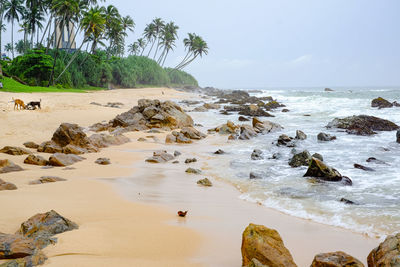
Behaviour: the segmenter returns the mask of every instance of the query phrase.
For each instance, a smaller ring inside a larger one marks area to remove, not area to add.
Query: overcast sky
[[[188,66],[185,70],[194,75],[202,86],[212,86],[224,88],[232,88],[312,86],[332,87],[337,86],[400,86],[400,1],[396,0],[241,0],[204,0],[200,1],[178,0],[151,0],[143,1],[121,0],[107,0],[105,5],[112,4],[119,8],[121,15],[131,15],[137,26],[134,34],[130,34],[127,43],[131,43],[140,37],[146,24],[156,17],[160,17],[167,22],[173,21],[180,27],[178,45],[165,64],[173,67],[184,55],[184,49],[181,43],[188,32],[195,32],[206,40],[210,49],[208,55]],[[3,45],[10,40],[8,27],[8,33],[4,34]]]

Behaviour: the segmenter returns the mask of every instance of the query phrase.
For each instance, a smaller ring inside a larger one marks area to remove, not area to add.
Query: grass
[[[69,89],[59,88],[52,86],[48,87],[32,86],[25,85],[18,82],[10,78],[4,77],[0,80],[3,84],[3,89],[0,89],[0,93],[1,91],[8,92],[26,93],[43,92],[76,92],[83,93],[89,91],[101,90],[105,90],[104,88],[96,87],[88,87],[80,89]]]

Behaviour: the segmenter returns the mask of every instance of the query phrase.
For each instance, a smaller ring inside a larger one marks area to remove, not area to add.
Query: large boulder
[[[378,107],[379,109],[384,108],[389,108],[393,107],[393,104],[387,100],[381,97],[380,97],[373,99],[371,103],[371,107]]]
[[[64,147],[68,145],[73,145],[80,148],[84,149],[88,152],[96,152],[99,150],[93,146],[90,140],[87,135],[83,131],[83,130],[80,126],[76,124],[66,123],[62,123],[56,131],[55,131],[51,140],[53,142],[61,147]]]
[[[226,124],[221,125],[215,128],[209,130],[210,132],[214,131],[220,134],[225,135],[232,134],[236,134],[239,132],[240,128],[240,126],[239,125],[235,125],[233,122],[228,120]]]
[[[204,138],[207,136],[203,133],[202,133],[193,127],[185,127],[181,129],[180,133],[181,133],[186,137],[190,139],[191,139],[199,140]]]
[[[310,153],[306,150],[303,151],[303,152],[295,154],[289,162],[289,165],[294,168],[296,167],[305,166],[309,166],[309,164],[312,158]]]
[[[12,155],[21,155],[32,154],[32,152],[24,148],[9,146],[5,146],[4,148],[0,149],[0,153],[4,153]]]
[[[242,140],[248,140],[252,138],[257,136],[257,133],[252,126],[244,124],[240,126],[240,132],[239,139]]]
[[[271,267],[292,267],[296,266],[290,253],[284,244],[278,232],[261,225],[250,224],[243,233],[241,250],[242,254],[242,266],[247,267],[255,265],[253,259],[255,259],[261,264]]]
[[[400,266],[400,233],[394,234],[396,235],[387,236],[385,240],[377,247],[370,252],[367,259],[369,267],[396,267]]]
[[[24,169],[19,166],[15,164],[7,159],[3,160],[0,160],[0,173],[5,173],[17,171],[21,171]]]
[[[62,151],[62,147],[54,142],[55,141],[47,141],[40,144],[37,150],[38,152],[49,153],[61,153]]]
[[[280,130],[284,128],[280,125],[276,123],[269,121],[260,121],[259,119],[255,118],[253,118],[252,123],[252,125],[254,129],[257,133],[264,133],[262,134],[274,132]]]
[[[303,140],[307,139],[307,135],[302,131],[301,130],[297,130],[296,133],[295,139],[299,140]]]
[[[275,117],[258,106],[253,104],[251,105],[245,106],[239,113],[239,115],[242,115],[256,117]]]
[[[400,127],[394,123],[390,121],[376,117],[372,116],[364,115],[360,115],[356,116],[352,116],[348,117],[342,119],[336,118],[327,125],[327,128],[336,128],[345,129],[347,133],[351,134],[362,135],[369,135],[376,134],[375,130],[376,131],[390,131],[399,129]]]
[[[77,162],[84,160],[86,158],[81,157],[77,155],[71,154],[56,153],[51,156],[50,157],[48,163],[49,165],[54,166],[62,167],[71,165]]]
[[[330,136],[332,135],[325,133],[321,132],[317,135],[317,139],[320,141],[326,142],[329,141],[336,140],[336,136]]]
[[[113,145],[121,145],[130,142],[129,138],[123,135],[117,135],[99,134],[94,134],[89,137],[90,141],[93,146],[97,148],[104,148]]]
[[[25,164],[28,164],[42,166],[46,166],[48,162],[48,161],[39,155],[34,155],[32,154],[28,156],[24,161]]]
[[[22,236],[18,234],[13,235],[9,234],[0,233],[0,259],[15,259],[33,255],[37,249],[36,245],[33,239],[27,238]]]
[[[338,252],[325,253],[321,253],[316,255],[311,265],[311,267],[345,267],[349,266],[354,267],[364,267],[364,265],[357,259],[341,251],[336,251]]]
[[[342,175],[335,169],[330,167],[318,159],[316,158],[311,158],[311,163],[310,161],[309,167],[307,171],[304,175],[304,177],[314,177],[322,180],[335,182],[343,180],[342,179]]]

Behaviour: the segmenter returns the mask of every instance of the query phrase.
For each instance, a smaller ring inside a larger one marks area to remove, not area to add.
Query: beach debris
[[[97,159],[96,159],[95,163],[99,164],[100,165],[107,165],[111,164],[111,162],[109,158],[99,158]]]
[[[396,101],[392,103],[385,99],[381,97],[380,97],[373,99],[371,102],[371,107],[378,107],[379,109],[386,108],[390,108],[394,106],[397,106],[398,108],[399,104]]]
[[[24,169],[19,166],[10,161],[11,160],[6,159],[4,160],[0,160],[0,173],[5,173],[17,171],[21,171]]]
[[[331,136],[331,135],[326,133],[320,132],[317,136],[317,140],[326,142],[329,141],[336,140],[336,136]]]
[[[212,182],[207,178],[203,178],[205,179],[198,180],[197,183],[198,184],[204,186],[210,187],[212,186]]]
[[[174,151],[174,157],[177,157],[181,155],[182,153],[178,151]]]
[[[51,156],[50,157],[48,163],[49,165],[59,167],[63,167],[68,166],[80,161],[84,160],[85,158],[82,157],[77,155],[71,154],[56,153]]]
[[[311,154],[306,150],[302,151],[302,152],[295,154],[289,162],[289,165],[293,168],[299,167],[302,166],[309,166],[309,164],[312,158]]]
[[[242,244],[241,248],[242,258],[242,266],[246,267],[255,266],[277,266],[294,267],[298,266],[294,262],[292,256],[287,248],[285,247],[281,237],[277,231],[266,227],[262,225],[251,224],[244,230],[242,237]],[[254,258],[256,263],[262,265],[254,265]]]
[[[296,145],[294,141],[293,142],[294,138],[290,137],[285,134],[281,134],[283,135],[280,135],[277,141],[276,145],[278,146],[295,147]]]
[[[243,116],[239,116],[238,119],[238,120],[243,122],[244,121],[249,121],[251,120]]]
[[[188,173],[193,174],[201,174],[201,170],[192,168],[189,168],[184,172]]]
[[[32,154],[28,156],[24,161],[25,164],[28,164],[42,166],[46,166],[48,163],[48,161],[41,156],[39,155],[34,155]]]
[[[345,129],[347,133],[351,134],[360,135],[372,135],[377,133],[374,131],[389,131],[398,130],[400,127],[394,123],[390,121],[376,117],[372,116],[364,115],[359,115],[357,116],[352,116],[340,119],[336,118],[332,121],[325,127],[330,128],[334,128]]]
[[[14,183],[5,182],[4,180],[0,179],[0,191],[7,190],[15,190],[17,189],[16,185],[12,184]]]
[[[170,161],[174,159],[174,156],[168,153],[164,150],[160,150],[158,151],[154,151],[152,157],[145,160],[146,162],[153,163],[164,163]]]
[[[297,130],[296,133],[295,139],[300,140],[305,140],[307,139],[307,135],[302,131],[301,130]]]
[[[11,155],[21,155],[32,154],[32,152],[31,151],[24,148],[10,146],[6,146],[1,149],[0,148],[0,153],[3,153]]]
[[[187,164],[197,162],[197,159],[195,158],[189,158],[185,160],[186,165]]]
[[[261,160],[265,157],[263,157],[263,152],[259,149],[254,149],[251,155],[251,159],[254,160]]]
[[[179,217],[185,217],[186,216],[188,211],[178,211],[177,213]]]
[[[368,266],[372,267],[379,266],[399,266],[400,262],[400,233],[395,234],[387,236],[385,240],[377,247],[371,251],[367,258]]]
[[[55,176],[43,176],[38,179],[30,182],[28,183],[31,185],[42,184],[46,183],[50,183],[62,181],[67,181],[67,179],[62,178]]]
[[[40,146],[39,145],[33,142],[29,141],[27,143],[26,141],[23,145],[28,148],[36,149]]]
[[[364,264],[362,263],[357,259],[341,251],[335,251],[337,252],[323,253],[317,254],[314,258],[312,263],[310,267],[341,267],[345,266],[360,267],[364,267]]]
[[[227,153],[221,149],[218,149],[218,150],[213,153],[217,155],[219,155]]]
[[[318,159],[313,157],[312,157],[307,171],[304,175],[304,177],[312,177],[316,178],[320,180],[332,182],[338,182],[343,181],[341,182],[345,185],[350,185],[352,184],[351,179],[345,176],[343,176],[335,169],[331,167],[330,167]]]
[[[354,168],[360,169],[366,171],[376,171],[372,168],[368,167],[358,164],[355,163],[354,166]]]

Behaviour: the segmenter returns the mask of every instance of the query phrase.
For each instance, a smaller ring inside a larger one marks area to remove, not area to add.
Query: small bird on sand
[[[185,217],[188,211],[183,211],[185,212],[181,211],[178,211],[177,215],[178,213],[178,216],[183,217]]]

